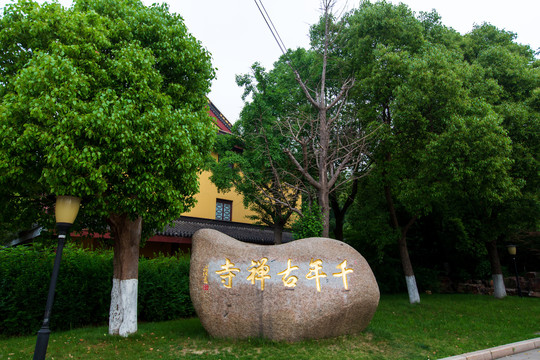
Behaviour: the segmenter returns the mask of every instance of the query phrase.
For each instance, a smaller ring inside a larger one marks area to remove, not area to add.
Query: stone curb
[[[532,339],[499,346],[493,348],[477,351],[455,356],[449,357],[444,358],[439,360],[487,360],[498,359],[507,356],[535,349],[540,347],[540,337]]]

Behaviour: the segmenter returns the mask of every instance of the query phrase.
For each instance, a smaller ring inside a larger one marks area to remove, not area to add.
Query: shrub
[[[107,323],[110,303],[113,270],[112,261],[113,255],[111,251],[91,251],[78,248],[69,244],[64,250],[62,258],[51,319],[51,330],[58,330]],[[0,249],[0,334],[15,335],[34,333],[41,327],[55,254],[51,249],[45,250],[37,248],[21,247]],[[194,311],[189,296],[189,260],[188,256],[168,258],[161,256],[155,259],[141,259],[139,275],[139,319],[147,321],[158,321],[194,315]]]
[[[46,263],[46,255],[38,256],[38,253],[30,254],[22,248],[15,248],[0,251],[0,333],[28,333],[30,328],[37,329],[36,315],[35,313],[38,309],[43,315],[44,305],[37,307],[37,298],[43,296],[42,285],[46,279],[46,275],[42,264]],[[28,290],[33,288],[33,292]],[[20,272],[19,269],[25,269]]]
[[[55,254],[54,251],[22,246],[0,250],[0,333],[9,335],[22,334],[28,334],[36,331],[41,327]],[[50,321],[52,329],[67,329],[78,326],[102,323],[107,317],[110,299],[112,267],[112,253],[88,252],[68,245],[64,250],[60,267],[54,302]]]
[[[295,239],[300,239],[312,237],[317,237],[321,236],[323,229],[323,222],[321,210],[317,204],[315,203],[310,205],[302,204],[302,216],[296,221],[292,224],[292,228],[293,234]]]
[[[148,321],[160,321],[192,316],[195,314],[191,301],[189,293],[189,270],[190,264],[188,255],[182,255],[175,257],[166,257],[161,255],[150,260],[146,259],[141,259],[139,266],[139,289],[138,304],[139,320]]]
[[[113,269],[112,262],[113,255],[111,251],[91,251],[70,246],[62,259],[57,290],[52,317],[56,323],[62,324],[62,328],[70,328],[91,325],[102,324],[108,320]],[[44,308],[44,299],[41,300]],[[49,291],[47,286],[45,291]]]
[[[418,285],[419,291],[423,292],[426,291],[430,291],[433,293],[440,293],[440,288],[439,271],[432,269],[421,267],[414,268],[415,276]]]

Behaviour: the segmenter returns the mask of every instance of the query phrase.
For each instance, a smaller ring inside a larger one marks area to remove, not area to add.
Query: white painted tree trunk
[[[411,304],[418,303],[420,303],[420,298],[416,282],[415,277],[414,275],[410,276],[405,276],[406,282],[409,298]]]
[[[141,235],[142,223],[141,216],[133,220],[126,214],[111,214],[108,220],[115,241],[114,250],[113,267],[114,271],[113,278],[113,285],[111,293],[111,301],[109,321],[109,333],[112,335],[119,335],[125,337],[137,331],[137,305],[138,283],[138,269],[139,247]]]
[[[138,279],[126,279],[128,280],[113,279],[113,285],[111,293],[111,299],[109,325],[109,334],[114,335],[118,335],[125,337],[136,332],[137,330],[137,305]]]
[[[494,297],[498,299],[501,299],[507,296],[506,292],[502,274],[492,274],[493,283],[494,287]]]

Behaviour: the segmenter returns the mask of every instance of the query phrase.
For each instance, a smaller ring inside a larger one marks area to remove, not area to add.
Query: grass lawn
[[[372,322],[364,332],[358,335],[296,343],[273,342],[261,339],[241,340],[224,340],[210,338],[196,318],[157,323],[140,323],[138,333],[127,338],[107,335],[107,327],[84,328],[65,332],[52,332],[46,359],[251,359],[315,359],[319,360],[372,359],[435,359],[536,337],[540,337],[540,299],[511,297],[499,301],[490,296],[472,295],[423,295],[421,304],[409,305],[407,295],[382,296],[377,312]],[[25,337],[0,337],[0,360],[31,359],[37,336]]]

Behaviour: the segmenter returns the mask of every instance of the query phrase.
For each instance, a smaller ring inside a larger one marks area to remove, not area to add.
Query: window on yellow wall
[[[216,220],[231,221],[232,215],[232,201],[219,199],[216,199],[216,217],[215,215]]]

